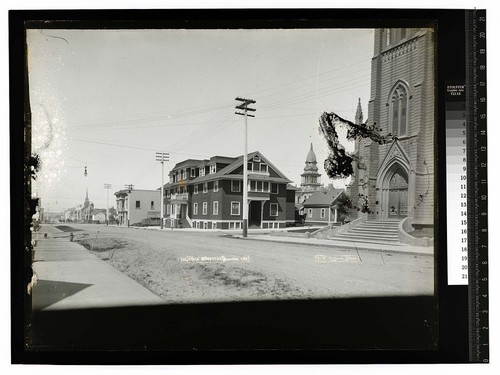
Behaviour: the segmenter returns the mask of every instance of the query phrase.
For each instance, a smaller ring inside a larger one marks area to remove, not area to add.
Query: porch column
[[[265,201],[261,201],[261,222],[260,227],[262,230],[263,226],[263,217],[264,205]]]
[[[337,222],[337,208],[335,208],[334,211],[334,222]]]

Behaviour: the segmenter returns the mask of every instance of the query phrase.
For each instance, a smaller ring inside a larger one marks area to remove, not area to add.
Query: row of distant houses
[[[164,223],[166,227],[209,229],[241,229],[243,219],[243,156],[236,157],[214,156],[209,159],[188,159],[176,164],[169,174],[169,182],[164,185]],[[339,214],[339,203],[345,195],[343,190],[331,187],[324,188],[320,181],[316,158],[311,143],[311,148],[308,153],[300,187],[293,186],[291,181],[267,158],[258,151],[248,154],[248,228],[276,229],[299,224],[316,225],[320,224],[339,223],[346,217]],[[115,192],[117,207],[118,220],[121,225],[159,225],[161,212],[160,188],[156,190],[126,189]]]

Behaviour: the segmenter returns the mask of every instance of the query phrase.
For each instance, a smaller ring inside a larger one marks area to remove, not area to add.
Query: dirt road
[[[434,261],[432,256],[350,250],[266,242],[247,239],[236,239],[223,232],[202,232],[165,230],[161,231],[98,225],[70,224],[73,228],[82,230],[74,232],[76,240],[97,254],[103,259],[145,286],[168,302],[176,303],[253,300],[298,299],[348,297],[430,295],[434,292]]]

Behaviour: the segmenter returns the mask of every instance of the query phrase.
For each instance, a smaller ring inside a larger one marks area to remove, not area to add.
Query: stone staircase
[[[188,220],[184,218],[180,218],[178,224],[178,228],[191,228],[191,226],[188,221]]]
[[[333,240],[366,243],[372,243],[394,245],[402,245],[399,239],[398,230],[399,220],[389,220],[387,221],[366,221],[342,233],[338,233],[334,235],[330,235],[326,238]]]

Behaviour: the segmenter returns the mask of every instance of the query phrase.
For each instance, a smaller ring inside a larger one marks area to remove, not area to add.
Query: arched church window
[[[407,131],[408,101],[408,93],[406,87],[400,83],[392,90],[392,94],[390,98],[390,115],[389,117],[391,133],[397,136],[406,135]]]

